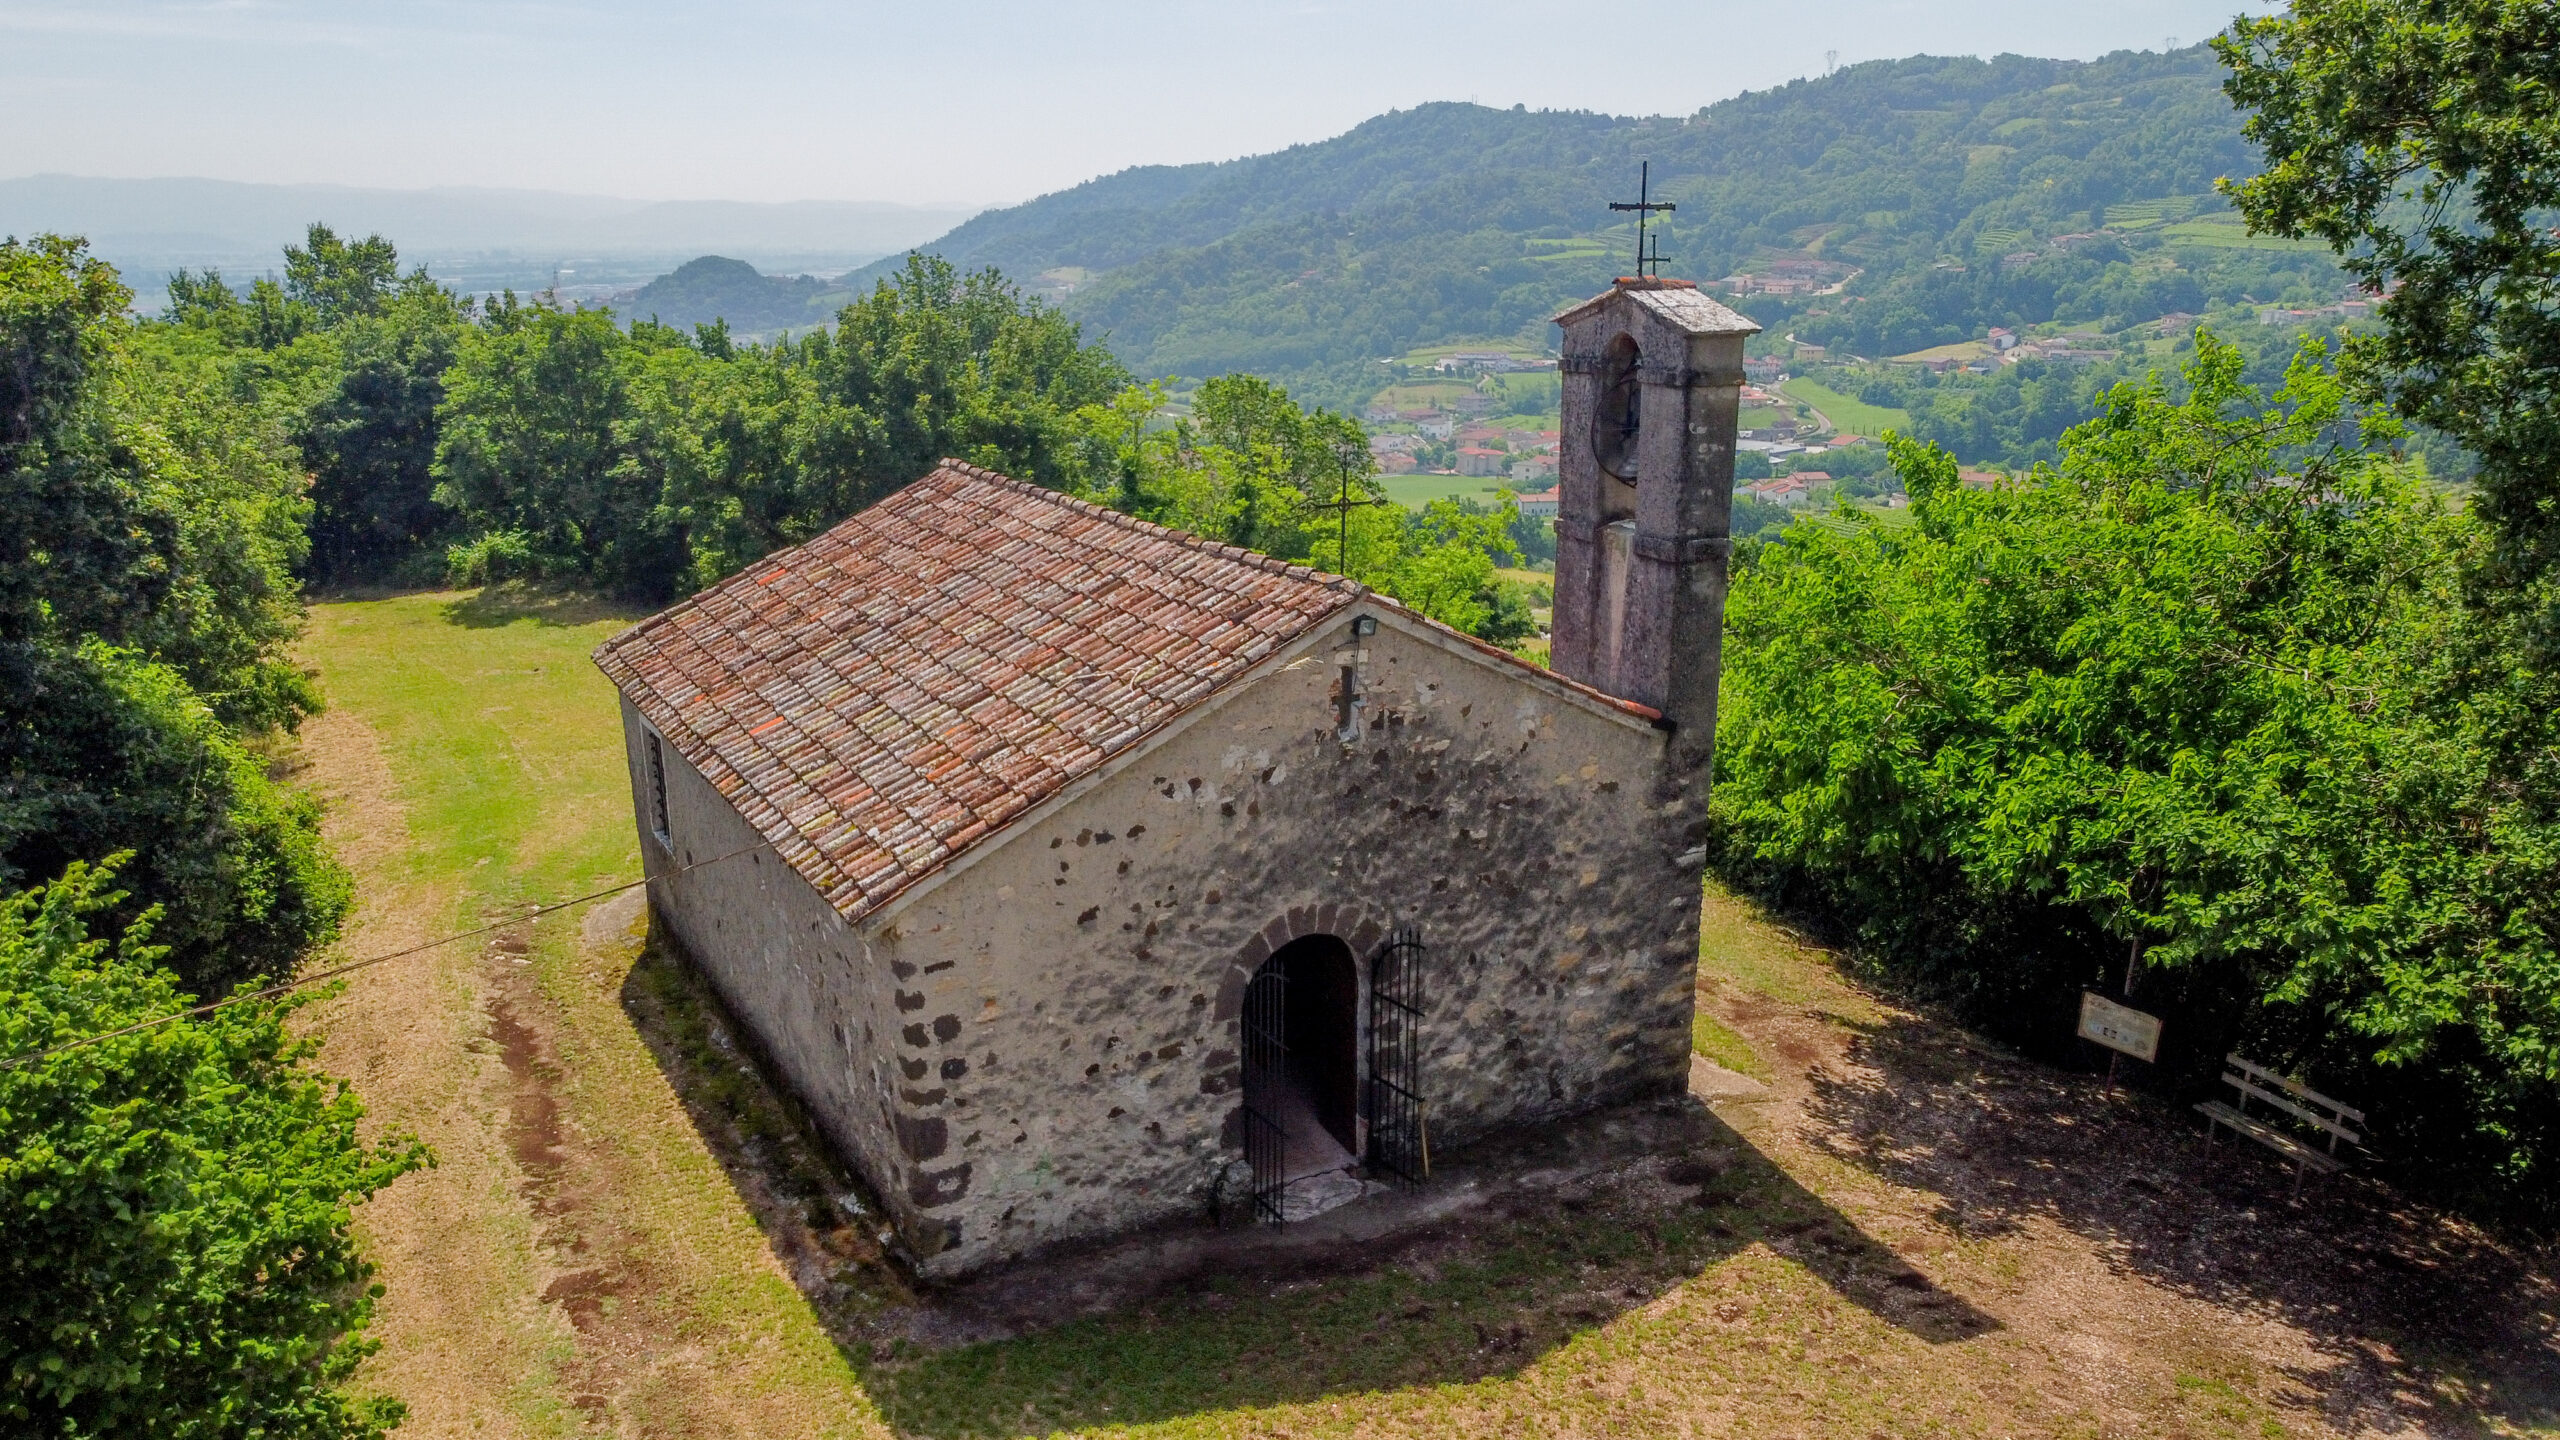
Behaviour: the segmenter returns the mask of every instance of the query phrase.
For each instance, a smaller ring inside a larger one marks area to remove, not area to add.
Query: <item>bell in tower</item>
[[[1705,786],[1711,762],[1730,540],[1730,507],[1745,339],[1761,327],[1700,293],[1692,282],[1649,277],[1619,277],[1612,289],[1555,317],[1562,330],[1563,399],[1551,666],[1561,675],[1661,711],[1671,727],[1674,772]]]

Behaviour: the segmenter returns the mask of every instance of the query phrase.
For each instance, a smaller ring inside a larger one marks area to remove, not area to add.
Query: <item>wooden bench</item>
[[[2227,1056],[2223,1080],[2239,1093],[2237,1107],[2215,1100],[2198,1103],[2194,1109],[2209,1119],[2205,1148],[2210,1149],[2219,1128],[2226,1127],[2277,1152],[2296,1166],[2294,1193],[2298,1198],[2304,1174],[2316,1170],[2326,1175],[2342,1168],[2343,1162],[2336,1154],[2339,1140],[2359,1144],[2362,1136],[2345,1122],[2365,1123],[2365,1114],[2255,1064],[2234,1053]],[[2316,1148],[2294,1133],[2246,1112],[2252,1099],[2327,1133],[2326,1149]]]

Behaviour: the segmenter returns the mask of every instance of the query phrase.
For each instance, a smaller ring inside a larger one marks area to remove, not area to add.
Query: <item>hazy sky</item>
[[[513,0],[0,0],[0,177],[47,172],[413,186],[489,184],[660,198],[1018,200],[1132,164],[1222,159],[1327,137],[1383,110],[1438,99],[1638,113],[1686,113],[1718,98],[1822,71],[1829,50],[1844,64],[1924,52],[2092,57],[2111,50],[2195,42],[2226,24],[2236,0],[1760,0],[1750,3],[1415,3],[982,0],[975,4]]]

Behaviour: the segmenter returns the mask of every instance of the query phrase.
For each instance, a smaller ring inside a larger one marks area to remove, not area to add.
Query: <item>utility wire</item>
[[[260,989],[166,1014],[0,1061],[0,1071],[21,1068],[74,1049],[141,1032],[182,1019],[195,1018],[237,1005],[271,998],[357,971],[512,927],[550,914],[650,884],[653,877],[643,877],[569,899],[532,907],[523,915],[319,971]],[[761,842],[703,861],[686,864],[657,879],[668,879],[764,848]]]

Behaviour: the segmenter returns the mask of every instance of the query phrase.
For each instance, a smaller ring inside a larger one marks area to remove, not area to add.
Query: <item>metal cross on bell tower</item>
[[[1637,218],[1636,267],[1633,273],[1636,278],[1646,277],[1650,265],[1652,274],[1657,276],[1662,259],[1658,250],[1658,236],[1648,250],[1647,227],[1651,215],[1657,212],[1673,212],[1678,208],[1673,202],[1652,202],[1649,197],[1649,161],[1642,162],[1640,173],[1640,193],[1638,202],[1610,202],[1609,209],[1616,212],[1634,212]]]

